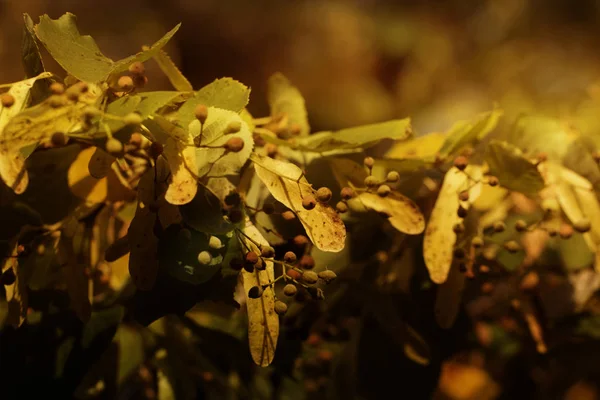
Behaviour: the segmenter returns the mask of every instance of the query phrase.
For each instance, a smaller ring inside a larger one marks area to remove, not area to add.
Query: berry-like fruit
[[[311,210],[315,208],[317,203],[317,202],[314,196],[312,195],[306,195],[302,200],[302,204],[303,208],[307,210]]]
[[[241,259],[236,257],[237,258],[232,258],[229,263],[230,268],[234,269],[234,270],[238,271],[242,269],[244,265],[244,263]]]
[[[301,132],[301,126],[297,123],[293,123],[289,125],[289,129],[290,133],[294,136],[298,136]]]
[[[242,126],[241,123],[241,121],[235,120],[233,121],[231,121],[227,126],[224,131],[224,134],[231,134],[236,133],[240,131]]]
[[[286,273],[291,279],[297,280],[301,278],[301,274],[297,271],[293,269],[288,269]]]
[[[400,176],[398,172],[396,171],[389,171],[386,177],[386,181],[392,183],[398,182],[400,178]]]
[[[261,249],[261,256],[265,258],[273,258],[275,255],[275,251],[273,247],[269,246],[263,246]]]
[[[318,274],[313,271],[312,271],[308,270],[310,271],[304,271],[302,274],[302,279],[305,283],[309,284],[313,284],[317,283],[318,279]]]
[[[342,187],[340,194],[343,200],[349,200],[354,197],[354,191],[352,188],[348,187],[344,187],[343,189]]]
[[[212,261],[212,257],[210,253],[207,251],[203,251],[199,253],[197,258],[199,263],[203,265],[207,265]]]
[[[493,224],[493,228],[494,232],[499,233],[504,232],[506,229],[506,224],[502,221],[498,221]]]
[[[462,223],[458,223],[453,226],[453,232],[456,234],[461,234],[465,232],[465,228],[463,224]]]
[[[0,102],[3,107],[9,108],[13,106],[15,102],[15,98],[10,94],[9,93],[5,93],[0,96]]]
[[[50,86],[49,88],[52,94],[63,94],[65,91],[65,87],[62,83],[58,82],[53,82]]]
[[[380,185],[377,190],[377,194],[381,197],[386,197],[390,194],[391,190],[391,188],[387,185],[383,184],[385,185]]]
[[[49,105],[53,108],[59,108],[65,105],[66,105],[66,99],[67,98],[62,95],[51,95],[47,100]]]
[[[370,169],[373,168],[375,160],[371,157],[365,157],[363,161],[364,166]]]
[[[523,220],[517,220],[515,223],[515,230],[518,232],[524,232],[526,229],[527,231],[527,223]]]
[[[274,311],[279,315],[283,315],[287,312],[288,308],[288,307],[284,302],[277,300],[274,305]]]
[[[318,273],[318,277],[322,280],[327,284],[328,284],[334,281],[337,277],[337,276],[334,271],[329,270],[325,270]]]
[[[348,211],[348,207],[346,203],[342,201],[341,201],[336,204],[336,209],[338,213],[345,213]]]
[[[296,217],[295,213],[291,211],[288,210],[288,211],[283,212],[281,215],[284,220],[289,221],[294,220]]]
[[[373,188],[378,186],[378,180],[373,176],[367,176],[364,180],[364,185],[369,188]]]
[[[266,154],[268,157],[273,158],[278,154],[278,146],[272,143],[266,143],[264,147]]]
[[[215,236],[211,236],[208,243],[210,248],[215,249],[219,249],[223,247],[222,242],[219,238]]]
[[[244,216],[243,211],[237,208],[234,208],[228,211],[228,217],[231,222],[235,224],[239,223],[243,220]]]
[[[481,248],[484,244],[484,239],[478,235],[471,240],[471,245],[475,248]]]
[[[132,78],[129,76],[122,76],[118,79],[117,84],[120,90],[127,92],[131,91],[134,87],[134,83]]]
[[[252,299],[257,299],[261,297],[264,292],[264,291],[261,287],[257,286],[254,286],[250,288],[248,292],[248,297]]]
[[[499,183],[499,181],[497,177],[493,176],[489,176],[487,181],[490,186],[494,187],[498,185]]]
[[[275,211],[275,206],[271,203],[265,203],[262,208],[262,210],[265,214],[270,215],[274,213]]]
[[[293,239],[293,243],[298,247],[302,248],[308,244],[309,244],[309,239],[304,235],[296,235]]]
[[[571,238],[574,232],[574,230],[572,226],[567,224],[562,224],[559,230],[560,237],[563,239],[567,239]]]
[[[67,143],[68,139],[66,135],[62,132],[56,132],[52,134],[51,138],[51,142],[54,147],[59,147],[63,146]]]
[[[516,241],[512,240],[504,243],[504,245],[503,245],[506,250],[512,253],[515,253],[520,250],[521,247]]]
[[[245,262],[253,265],[257,263],[259,259],[259,256],[253,251],[251,251],[245,254]]]
[[[196,119],[198,119],[201,124],[204,124],[208,116],[208,109],[206,105],[200,104],[195,107],[194,111],[194,115]]]
[[[163,153],[164,149],[163,145],[161,143],[157,142],[152,142],[148,149],[148,154],[152,159],[156,160]]]
[[[591,224],[589,219],[585,218],[580,220],[573,223],[573,227],[577,232],[584,233],[588,232],[591,228]]]
[[[123,120],[126,125],[132,126],[136,126],[142,124],[143,120],[140,114],[133,112],[126,115]]]
[[[243,264],[243,268],[246,272],[250,273],[254,273],[255,264],[245,263]]]
[[[242,138],[238,137],[233,137],[229,139],[228,139],[224,146],[227,151],[237,153],[241,151],[244,147],[244,142]]]
[[[241,202],[241,198],[239,193],[236,191],[231,191],[225,196],[224,201],[227,206],[235,207],[239,206]]]
[[[257,270],[262,271],[266,269],[266,264],[263,260],[262,258],[259,258],[256,264],[254,264],[254,268]]]
[[[332,191],[327,187],[322,187],[317,190],[316,195],[317,198],[319,202],[326,203],[330,201],[332,197]]]
[[[137,148],[141,148],[142,147],[143,139],[143,135],[137,132],[135,132],[130,136],[129,143],[130,144]]]
[[[289,251],[284,254],[284,261],[287,263],[292,264],[296,262],[297,261],[297,257],[295,253],[290,251]]]
[[[123,147],[122,143],[118,140],[114,138],[109,138],[111,139],[108,139],[105,145],[106,151],[109,153],[113,155],[117,155],[121,153],[123,151]]]
[[[461,205],[459,205],[457,212],[457,216],[461,218],[465,218],[467,216],[468,212],[468,210]]]
[[[454,159],[454,167],[462,171],[465,170],[468,164],[468,159],[464,156],[459,156]]]
[[[130,65],[128,69],[131,74],[135,75],[140,76],[145,74],[145,67],[143,63],[141,62],[135,62]]]
[[[303,269],[309,270],[314,268],[315,264],[315,261],[313,257],[309,255],[303,255],[300,259],[299,263],[299,267]]]
[[[283,292],[285,295],[290,297],[295,295],[298,291],[296,286],[293,284],[286,284],[283,289]]]
[[[459,200],[462,201],[468,201],[469,199],[469,193],[466,189],[465,191],[461,191],[459,194]]]

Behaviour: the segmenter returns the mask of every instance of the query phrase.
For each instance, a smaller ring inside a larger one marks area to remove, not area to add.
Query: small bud
[[[515,223],[515,230],[518,232],[523,232],[527,230],[527,223],[523,220],[517,220]]]
[[[131,74],[135,75],[140,76],[145,74],[145,67],[143,63],[141,62],[135,62],[130,65],[128,69]]]
[[[484,240],[482,237],[478,236],[477,236],[472,239],[471,244],[474,248],[481,248],[484,244]]]
[[[346,203],[342,201],[341,201],[336,204],[336,208],[337,212],[342,214],[347,212],[348,211],[348,207]]]
[[[574,232],[574,230],[572,226],[566,223],[561,225],[559,230],[558,233],[559,233],[561,238],[563,239],[567,239],[571,238]]]
[[[146,76],[133,76],[133,78],[134,86],[139,89],[144,87],[148,82],[148,77]]]
[[[228,217],[231,222],[235,224],[239,223],[243,220],[244,216],[243,212],[240,209],[236,208],[232,208],[228,213]]]
[[[302,204],[303,208],[307,210],[311,210],[315,208],[317,203],[315,198],[311,195],[306,195],[302,200]]]
[[[152,159],[156,160],[163,153],[164,149],[162,144],[158,142],[152,142],[148,150],[148,154]]]
[[[119,155],[123,151],[123,147],[122,143],[118,140],[114,138],[109,138],[111,139],[108,139],[105,145],[106,150],[109,154],[114,155]]]
[[[15,102],[15,98],[10,94],[9,93],[5,93],[0,96],[0,102],[3,107],[9,108],[13,106]]]
[[[241,123],[241,121],[235,120],[233,121],[231,121],[227,126],[224,131],[224,134],[231,134],[236,133],[240,131],[242,126]]]
[[[212,257],[210,253],[207,251],[203,251],[199,253],[197,258],[199,263],[203,265],[207,265],[212,261]]]
[[[137,148],[141,148],[142,147],[143,139],[143,135],[139,133],[135,132],[130,136],[129,143],[131,145]]]
[[[219,249],[223,247],[222,242],[219,238],[215,236],[211,236],[208,243],[210,248],[215,249]]]
[[[261,257],[268,258],[273,258],[275,255],[275,251],[273,247],[269,246],[263,246],[261,249]]]
[[[465,190],[466,191],[461,191],[459,194],[459,200],[462,201],[468,201],[469,199],[469,191]]]
[[[301,274],[297,271],[293,269],[288,269],[286,273],[291,279],[297,280],[301,278]]]
[[[244,147],[244,142],[242,138],[238,137],[233,137],[229,139],[228,139],[224,146],[226,150],[232,152],[237,153],[241,151]]]
[[[303,269],[308,270],[313,269],[315,265],[315,261],[313,257],[309,255],[303,255],[300,259],[299,263],[299,267]]]
[[[286,284],[283,289],[283,292],[285,295],[290,297],[295,295],[297,293],[297,289],[295,285],[293,284]]]
[[[526,274],[521,281],[520,285],[520,289],[525,291],[526,290],[531,290],[538,286],[540,280],[537,272],[533,271]]]
[[[254,264],[254,268],[257,270],[262,271],[266,269],[266,264],[263,260],[262,258],[259,258],[256,264]]]
[[[264,291],[261,287],[257,286],[254,286],[250,288],[248,292],[248,297],[252,299],[257,299],[261,297],[264,292]]]
[[[60,147],[65,146],[68,140],[67,136],[62,132],[56,132],[52,134],[51,138],[51,142],[54,147]]]
[[[267,156],[271,158],[275,158],[278,153],[278,146],[272,143],[266,143],[264,147],[265,151]]]
[[[577,232],[584,233],[588,232],[591,228],[591,224],[589,219],[585,218],[580,220],[573,223],[573,227]]]
[[[322,187],[317,190],[316,195],[317,198],[319,202],[326,203],[330,201],[332,197],[332,191],[327,187]]]
[[[52,94],[56,94],[59,95],[64,93],[65,91],[65,87],[62,83],[58,82],[53,82],[50,86],[49,88]]]
[[[242,269],[244,265],[244,263],[241,259],[236,257],[237,258],[232,258],[229,263],[230,268],[231,268],[238,271]]]
[[[303,247],[310,243],[308,238],[304,235],[298,235],[294,237],[293,240],[294,245],[300,248],[305,248]]]
[[[80,94],[87,93],[89,90],[89,86],[86,82],[80,81],[73,85],[72,85],[70,89],[72,88],[75,91],[79,92]]]
[[[465,170],[468,164],[468,159],[464,156],[459,156],[454,159],[454,167],[462,171]]]
[[[457,211],[457,216],[461,218],[465,218],[467,216],[468,212],[468,210],[462,206],[460,204]]]
[[[236,191],[231,191],[225,196],[224,201],[227,206],[236,207],[240,205],[241,203],[241,198],[238,192]]]
[[[489,266],[485,265],[480,265],[479,270],[482,273],[486,274],[490,272],[490,270]]]
[[[542,152],[538,154],[536,158],[537,158],[538,163],[544,162],[547,161],[548,157],[547,153],[543,152]]]
[[[493,228],[494,232],[499,233],[504,232],[506,228],[506,224],[502,221],[498,221],[493,224]]]
[[[499,181],[497,177],[493,176],[489,176],[487,181],[490,186],[494,187],[498,185],[499,183]]]
[[[196,119],[198,119],[201,124],[204,124],[208,116],[208,107],[202,104],[198,104],[194,110],[194,115]]]
[[[371,157],[365,157],[363,161],[364,166],[370,169],[373,168],[375,160]]]
[[[490,282],[486,282],[482,284],[481,289],[482,293],[487,294],[488,294],[492,293],[494,289],[494,285]]]
[[[520,250],[521,247],[516,241],[512,240],[504,243],[503,247],[508,251],[511,253],[515,253]]]
[[[327,284],[328,284],[334,281],[337,277],[337,276],[334,271],[329,270],[325,270],[318,273],[318,277],[322,280]]]
[[[51,95],[47,100],[49,105],[53,108],[59,108],[65,105],[66,105],[66,97],[65,97],[61,95]]]
[[[274,305],[274,311],[279,315],[284,315],[287,311],[288,307],[284,302],[277,300]]]
[[[369,188],[373,188],[378,186],[379,184],[377,180],[374,176],[369,176],[364,179],[364,185]]]
[[[123,120],[126,125],[132,126],[136,126],[142,124],[143,120],[140,114],[133,112],[126,115]]]
[[[392,183],[398,182],[400,178],[400,176],[398,172],[396,171],[389,171],[386,177],[386,181]]]
[[[462,223],[458,223],[453,226],[453,232],[456,234],[460,234],[465,232],[465,228],[463,224]]]
[[[259,256],[253,251],[251,251],[245,254],[245,262],[253,265],[257,263],[259,259]]]
[[[318,277],[317,273],[314,272],[309,270],[310,271],[304,271],[302,274],[302,279],[305,283],[309,284],[313,284],[317,283],[318,279]]]
[[[265,203],[262,208],[262,210],[265,214],[270,215],[274,213],[275,212],[275,208],[273,204],[271,203]]]
[[[354,191],[352,188],[348,187],[344,187],[343,189],[342,187],[340,194],[343,200],[349,200],[354,197]]]
[[[294,136],[298,136],[301,132],[302,128],[301,127],[298,123],[293,123],[289,125],[289,129],[290,133]]]
[[[126,92],[133,90],[134,86],[134,84],[133,79],[129,76],[122,76],[118,79],[117,84],[119,89]]]
[[[281,214],[284,220],[289,221],[294,220],[296,217],[295,213],[291,211],[287,210],[289,211],[286,211]]]
[[[391,190],[391,188],[387,185],[383,184],[385,185],[380,185],[377,190],[377,194],[381,197],[386,197],[390,194]]]
[[[295,253],[290,251],[289,251],[284,254],[284,261],[287,263],[292,264],[296,262],[297,261],[297,257]]]

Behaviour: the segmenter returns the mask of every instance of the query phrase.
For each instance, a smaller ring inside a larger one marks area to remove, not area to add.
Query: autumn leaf
[[[165,51],[159,50],[153,57],[157,63],[164,74],[166,75],[170,82],[176,90],[184,92],[188,91],[190,92],[194,90],[191,84],[184,75],[180,71],[172,60]]]
[[[306,231],[307,235],[317,248],[325,251],[338,252],[343,249],[346,235],[346,230],[342,221],[333,208],[325,204],[318,202],[313,210],[306,210],[302,205],[303,199],[307,196],[315,196],[315,191],[304,177],[300,168],[292,164],[253,153],[250,158],[254,163],[255,169],[258,176],[267,187],[274,198],[295,212]]]
[[[249,324],[248,335],[250,350],[253,360],[257,365],[265,367],[271,363],[274,357],[279,333],[279,318],[274,309],[275,297],[272,285],[264,289],[263,295],[256,299],[247,297],[246,304]],[[272,261],[265,260],[266,267],[265,270],[261,271],[255,269],[254,272],[241,271],[241,277],[244,290],[246,294],[252,287],[257,286],[261,287],[266,284],[274,280],[274,267]],[[251,239],[243,238],[248,247],[260,255],[260,250],[257,244],[264,246],[270,245],[262,236],[255,226],[247,218],[244,229],[244,233]]]
[[[468,145],[472,146],[480,141],[496,128],[503,114],[503,110],[496,108],[496,109],[479,115],[472,120],[460,121],[454,124],[446,134],[446,138],[439,151],[440,156],[444,157],[454,154],[462,148]]]
[[[485,159],[489,167],[489,173],[498,178],[500,185],[510,190],[516,191],[528,195],[536,195],[544,186],[544,180],[535,164],[531,163],[522,153],[518,148],[508,143],[494,140],[487,145]]]
[[[388,216],[388,220],[394,228],[401,232],[412,235],[416,235],[422,233],[425,228],[425,219],[418,206],[411,200],[405,196],[397,192],[391,192],[386,197],[382,197],[377,194],[369,192],[364,192],[359,194],[356,198],[351,200],[360,202],[366,207]]]
[[[396,143],[386,152],[386,158],[397,159],[433,159],[440,149],[446,140],[447,134],[434,132],[405,141]]]
[[[47,15],[40,16],[40,21],[35,27],[36,35],[52,56],[68,73],[82,81],[93,83],[104,81],[111,75],[125,71],[132,63],[145,61],[153,57],[171,38],[179,30],[180,24],[167,33],[163,37],[147,50],[116,62],[102,54],[93,38],[88,35],[81,35],[76,25],[76,17],[72,13],[67,13],[54,20]]]
[[[269,78],[267,85],[267,97],[271,112],[271,116],[276,116],[284,114],[287,116],[289,125],[296,124],[300,129],[299,136],[307,136],[310,132],[310,128],[304,99],[298,89],[281,73],[276,73]]]
[[[453,251],[456,240],[456,235],[453,230],[454,225],[463,222],[457,213],[459,205],[468,210],[470,203],[479,196],[481,189],[481,183],[471,182],[469,176],[477,181],[482,177],[481,167],[474,165],[469,165],[464,173],[453,166],[446,174],[426,228],[423,246],[424,259],[432,281],[438,284],[445,282],[453,260]],[[458,197],[459,193],[465,190],[469,191],[469,202],[460,201]]]

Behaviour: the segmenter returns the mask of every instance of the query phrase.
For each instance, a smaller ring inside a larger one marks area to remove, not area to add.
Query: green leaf
[[[176,90],[184,92],[190,92],[194,90],[191,84],[178,68],[168,55],[167,53],[161,50],[154,55],[154,59],[157,63],[164,74],[166,75],[170,82]]]
[[[222,207],[221,201],[207,188],[203,185],[199,185],[197,193],[190,203],[180,206],[180,211],[186,224],[198,231],[213,234],[223,234],[233,230],[234,226],[223,218]]]
[[[107,309],[93,312],[89,320],[85,325],[83,331],[81,342],[82,348],[88,348],[92,343],[95,337],[107,330],[111,328],[116,328],[121,322],[125,314],[125,307],[117,305]]]
[[[137,54],[116,62],[102,54],[93,38],[88,35],[81,35],[76,25],[76,16],[67,12],[58,19],[54,20],[47,15],[40,16],[40,22],[35,27],[35,31],[38,38],[44,45],[53,58],[70,74],[80,80],[93,83],[104,81],[112,74],[116,74],[126,70],[134,62],[138,61],[143,62],[154,56],[170,39],[180,27],[179,24],[146,51],[141,52]]]
[[[583,235],[579,233],[575,233],[568,239],[558,239],[558,249],[563,265],[568,272],[576,271],[594,265],[595,255],[590,249],[585,240]]]
[[[486,153],[485,160],[489,166],[489,173],[497,177],[499,181],[500,185],[510,190],[520,192],[527,195],[536,195],[545,185],[544,180],[535,164],[531,163],[522,153],[517,147],[508,143],[494,140],[488,144]]]
[[[249,101],[250,89],[241,83],[231,78],[222,78],[216,80],[200,89],[193,97],[185,102],[180,108],[177,114],[177,118],[179,125],[187,129],[189,125],[195,118],[194,111],[197,106],[202,104],[208,107],[214,107],[239,113],[245,108]]]
[[[600,339],[600,316],[594,316],[590,316],[586,318],[582,318],[579,322],[575,330],[577,334],[590,337],[594,339]]]
[[[25,72],[27,78],[32,78],[42,74],[45,70],[42,60],[41,54],[38,46],[34,30],[34,24],[30,16],[25,13],[24,15],[24,24],[21,48],[21,57]],[[50,94],[49,87],[49,82],[45,80],[41,80],[35,82],[31,90],[31,95],[34,105],[45,98]]]
[[[303,138],[293,138],[288,142],[290,146],[303,151],[323,153],[331,151],[360,149],[370,147],[385,139],[402,140],[411,136],[411,128],[410,119],[395,120],[345,129],[333,132],[319,132]]]
[[[285,113],[287,116],[289,124],[297,124],[300,128],[300,136],[307,136],[310,132],[310,128],[304,99],[299,90],[281,73],[276,73],[269,78],[267,85],[267,96],[272,116],[276,116]]]
[[[447,137],[439,151],[440,155],[444,157],[454,154],[463,147],[468,145],[472,146],[481,140],[495,129],[499,121],[503,114],[503,110],[497,108],[493,110],[482,114],[470,121],[460,121],[454,124],[447,134]]]
[[[529,155],[535,155],[542,152],[547,154],[549,160],[561,160],[568,150],[570,144],[576,139],[576,135],[566,129],[566,128],[560,121],[540,115],[526,115],[519,118],[515,123],[515,127],[510,133],[508,137],[508,141],[521,149]]]

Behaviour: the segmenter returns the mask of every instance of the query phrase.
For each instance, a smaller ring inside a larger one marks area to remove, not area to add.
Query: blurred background
[[[264,0],[171,0],[88,1],[74,0],[1,0],[0,5],[0,55],[2,60],[19,60],[22,13],[28,12],[36,22],[39,15],[46,13],[55,19],[67,10],[77,15],[81,32],[93,35],[105,54],[114,59],[124,57],[155,40],[180,21],[184,25],[166,49],[197,89],[221,76],[231,76],[251,86],[253,91],[250,111],[257,116],[268,113],[264,93],[266,77],[280,70],[297,85],[306,97],[312,124],[316,129],[336,128],[411,115],[417,133],[445,130],[455,121],[489,109],[497,102],[510,114],[535,110],[566,118],[576,111],[579,104],[594,93],[595,83],[600,76],[600,61],[598,51],[600,4],[597,0],[406,0],[286,1]],[[22,79],[22,72],[17,62],[7,61],[0,70],[0,81],[7,82]],[[168,87],[168,83],[150,61],[150,90]]]

